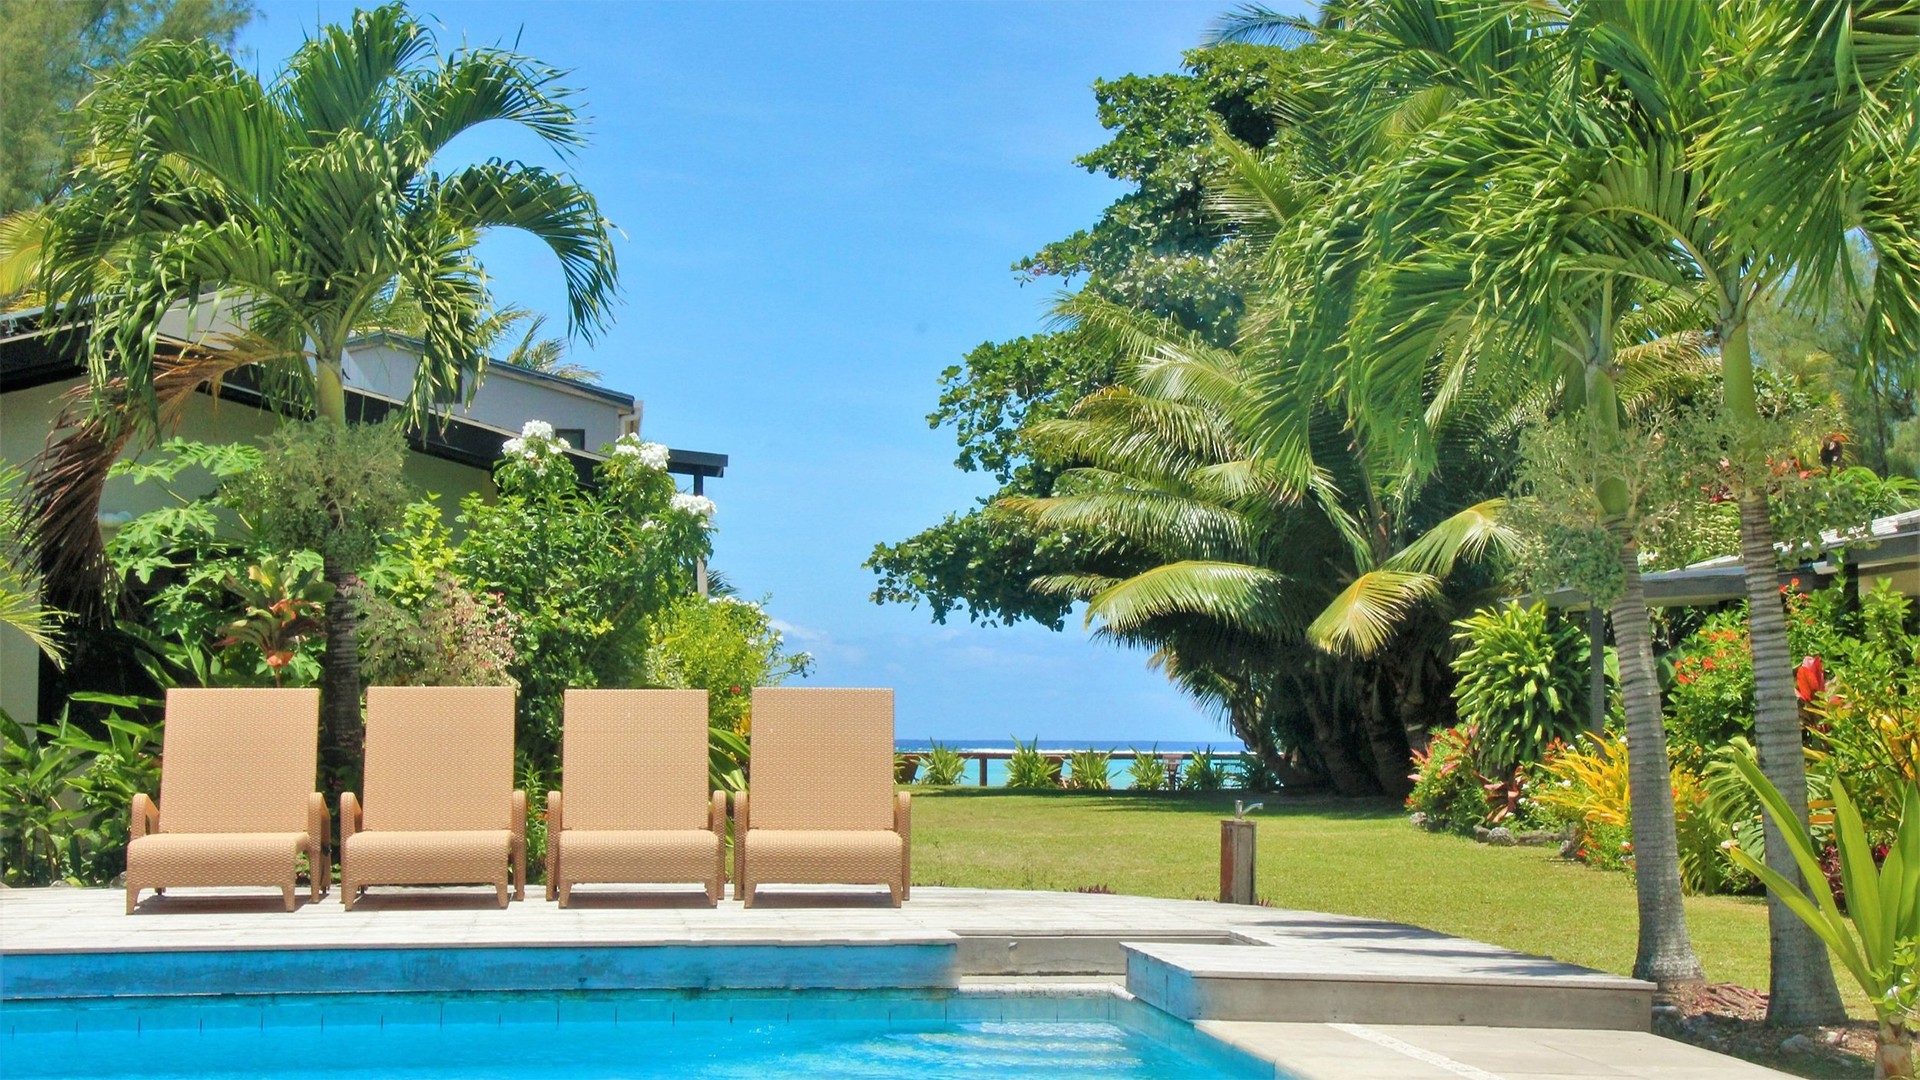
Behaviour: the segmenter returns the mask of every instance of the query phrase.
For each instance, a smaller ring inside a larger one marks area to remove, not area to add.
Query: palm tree
[[[1341,238],[1337,264],[1352,268],[1347,290],[1314,294],[1279,338],[1290,351],[1331,353],[1370,429],[1433,412],[1435,386],[1462,386],[1469,377],[1538,388],[1524,407],[1535,413],[1582,412],[1597,444],[1616,443],[1621,420],[1616,382],[1700,353],[1698,335],[1659,336],[1665,325],[1647,315],[1690,317],[1690,296],[1658,253],[1639,256],[1631,279],[1588,251],[1576,256],[1563,220],[1538,214],[1545,177],[1569,153],[1606,145],[1604,119],[1547,103],[1594,101],[1599,90],[1558,46],[1565,40],[1537,9],[1429,0],[1392,0],[1352,6],[1318,27],[1253,9],[1227,20],[1223,37],[1311,36],[1330,43],[1345,59],[1329,68],[1324,94],[1375,116],[1362,134],[1391,150],[1352,187],[1350,223],[1316,231]],[[1621,461],[1592,479],[1594,508],[1615,537],[1622,588],[1612,607],[1627,712],[1640,932],[1635,974],[1670,986],[1701,981],[1684,920],[1668,760],[1634,536],[1634,499]],[[1275,187],[1249,162],[1234,179],[1248,193]],[[1526,236],[1541,228],[1569,249],[1563,259],[1555,246]],[[1258,211],[1261,201],[1242,197],[1236,204]]]
[[[326,27],[300,49],[276,81],[264,85],[218,46],[203,42],[150,44],[105,78],[78,110],[81,160],[63,195],[10,235],[36,251],[34,282],[51,332],[84,328],[93,405],[85,423],[41,465],[40,545],[57,548],[90,518],[99,476],[135,431],[151,431],[186,393],[238,366],[253,367],[268,390],[330,424],[346,424],[344,368],[347,342],[397,290],[419,307],[423,348],[411,401],[416,418],[484,373],[488,295],[473,245],[489,228],[518,228],[544,241],[557,257],[567,282],[570,330],[589,335],[604,325],[617,280],[608,228],[590,194],[559,173],[498,160],[441,172],[435,158],[459,134],[491,120],[521,125],[563,154],[581,143],[580,124],[556,71],[505,49],[468,46],[441,56],[428,30],[396,4],[356,13],[350,25]],[[332,778],[352,758],[360,730],[354,614],[342,587],[328,611],[324,712]],[[326,579],[344,587],[355,569],[329,558]]]
[[[1766,458],[1784,449],[1769,444],[1756,399],[1749,323],[1760,297],[1782,288],[1821,308],[1835,300],[1822,292],[1846,260],[1852,231],[1866,236],[1880,263],[1871,306],[1876,343],[1912,349],[1920,316],[1920,250],[1913,237],[1917,211],[1910,191],[1920,160],[1913,148],[1916,66],[1920,64],[1920,17],[1910,5],[1826,0],[1820,3],[1768,5],[1725,0],[1715,4],[1593,4],[1578,9],[1572,25],[1602,71],[1616,78],[1625,92],[1623,136],[1593,178],[1565,206],[1575,218],[1617,226],[1616,251],[1643,251],[1648,236],[1686,261],[1709,305],[1721,360],[1723,415],[1733,426],[1727,457],[1733,462],[1754,664],[1756,741],[1763,769],[1804,825],[1808,806],[1803,741],[1780,598]],[[1775,895],[1770,893],[1771,979],[1768,1020],[1777,1024],[1830,1023],[1845,1017],[1824,947]],[[1799,871],[1772,821],[1767,824],[1768,864],[1797,887]]]

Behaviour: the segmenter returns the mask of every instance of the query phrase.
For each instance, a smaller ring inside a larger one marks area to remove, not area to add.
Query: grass
[[[1256,887],[1261,898],[1276,906],[1393,920],[1616,973],[1630,973],[1636,949],[1637,904],[1631,874],[1595,870],[1560,859],[1553,848],[1497,848],[1413,828],[1391,801],[1265,796],[1259,821]],[[1003,789],[917,789],[914,805],[913,857],[915,884],[1069,891],[1102,885],[1118,893],[1186,899],[1218,897],[1218,819],[1231,816],[1234,795],[1014,792]],[[1709,980],[1765,989],[1768,975],[1766,909],[1757,897],[1690,897],[1686,903],[1693,943]],[[1841,972],[1840,988],[1855,1016],[1871,1017],[1865,999]]]

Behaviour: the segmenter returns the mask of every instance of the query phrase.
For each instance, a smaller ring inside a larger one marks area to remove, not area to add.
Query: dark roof
[[[32,333],[0,336],[0,394],[84,378],[84,366],[73,358],[77,350],[62,348],[59,339]],[[513,433],[458,417],[434,418],[422,429],[416,426],[409,431],[409,443],[419,452],[489,472],[500,455],[501,443]],[[668,471],[679,475],[722,478],[729,459],[726,454],[669,449]],[[399,402],[349,387],[346,392],[349,419],[358,422],[381,422],[403,407]],[[256,382],[244,368],[228,376],[221,384],[220,398],[256,408],[266,407]],[[569,450],[569,457],[582,481],[589,481],[600,456],[581,450]],[[532,374],[631,405],[633,397],[515,368],[515,374]]]

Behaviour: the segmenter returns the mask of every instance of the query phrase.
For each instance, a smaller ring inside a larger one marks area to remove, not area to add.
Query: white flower
[[[714,502],[705,496],[677,492],[671,497],[670,505],[672,509],[692,514],[703,519],[708,519],[712,517],[716,509]]]
[[[530,420],[525,422],[521,434],[523,438],[540,438],[544,439],[553,438],[554,430],[550,423],[538,420]]]
[[[526,445],[525,441],[521,438],[516,437],[508,439],[503,443],[502,452],[505,455],[517,455],[521,453]]]
[[[613,445],[612,456],[637,459],[642,467],[657,471],[666,470],[669,454],[667,447],[662,444],[641,441],[637,434],[629,433],[620,437]]]

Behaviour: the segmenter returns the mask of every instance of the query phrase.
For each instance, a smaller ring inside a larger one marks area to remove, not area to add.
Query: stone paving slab
[[[1196,1028],[1252,1055],[1275,1063],[1278,1080],[1781,1080],[1786,1074],[1644,1032],[1465,1026],[1427,1026],[1200,1021]]]

